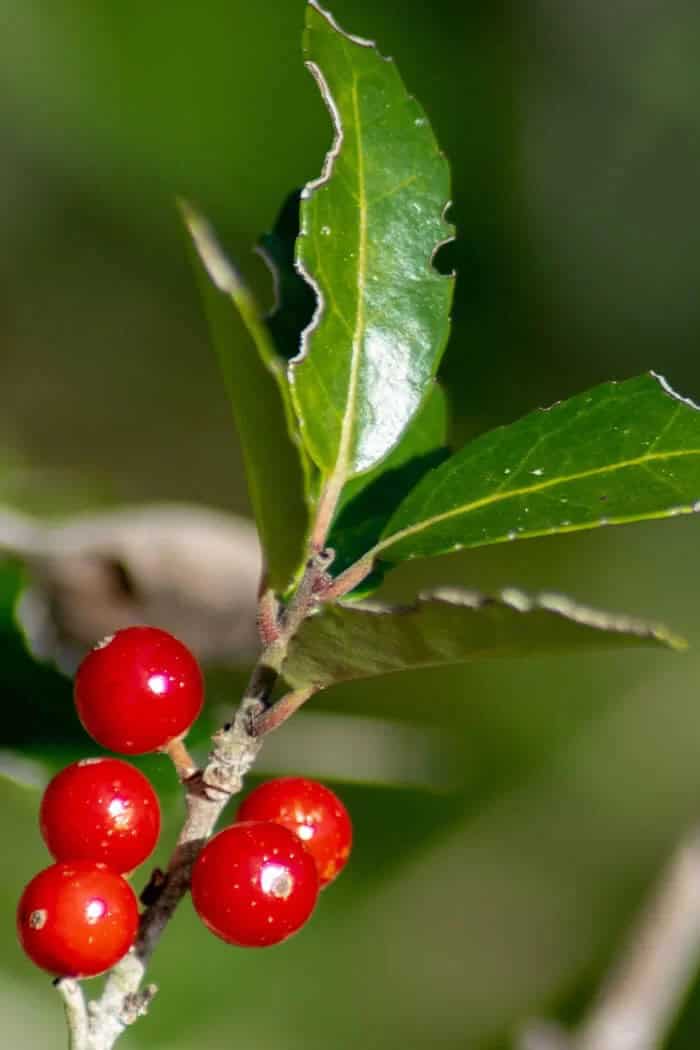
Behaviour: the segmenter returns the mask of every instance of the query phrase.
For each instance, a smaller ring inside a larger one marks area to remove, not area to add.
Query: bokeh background
[[[154,961],[152,975],[163,989],[150,1015],[122,1040],[125,1048],[297,1050],[506,1048],[526,1017],[544,1013],[573,1022],[579,1017],[674,842],[700,815],[700,621],[697,561],[700,521],[686,519],[496,547],[395,573],[386,592],[405,597],[430,581],[561,590],[587,602],[665,620],[694,643],[688,656],[628,652],[492,664],[394,678],[331,691],[285,728],[260,770],[313,769],[336,783],[355,816],[357,843],[353,862],[302,935],[268,952],[241,952],[212,939],[184,905]],[[248,512],[240,457],[173,204],[176,193],[193,198],[211,218],[263,299],[270,301],[268,277],[250,246],[272,222],[285,193],[317,174],[330,137],[328,118],[300,56],[303,0],[158,2],[64,0],[54,4],[0,2],[0,502],[45,516],[166,498]],[[654,366],[682,392],[700,400],[700,63],[700,8],[691,0],[623,0],[609,5],[541,0],[523,3],[335,0],[332,10],[348,30],[377,39],[424,104],[453,167],[458,244],[449,251],[459,274],[452,337],[442,372],[454,410],[454,442],[608,378],[625,378]],[[50,766],[95,748],[75,727],[64,679],[28,660],[11,620],[19,574],[9,562],[0,572],[0,689],[8,725],[53,696],[66,729],[15,760],[12,734],[0,735],[5,767],[17,776],[0,782],[0,1014],[8,1047],[64,1046],[60,1005],[47,980],[24,959],[14,942],[14,904],[25,881],[47,861],[35,825],[39,783]],[[692,991],[668,1046],[696,1047],[700,1035],[700,986]],[[168,770],[154,760],[146,766],[164,792],[167,826],[161,861],[180,817]],[[212,703],[231,701],[243,678],[215,678]]]

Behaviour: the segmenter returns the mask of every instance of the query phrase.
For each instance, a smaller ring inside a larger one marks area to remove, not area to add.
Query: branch
[[[182,738],[177,738],[173,740],[163,749],[170,759],[180,781],[185,784],[198,773],[197,767],[188,750]]]
[[[169,921],[189,888],[192,868],[199,852],[212,833],[222,811],[229,799],[241,789],[244,776],[254,761],[262,742],[250,734],[251,706],[257,711],[257,703],[245,699],[241,705],[232,726],[216,735],[207,767],[191,776],[185,782],[186,817],[162,883],[153,901],[142,914],[139,935],[133,948],[109,974],[101,999],[90,1003],[89,1038],[84,1050],[109,1050],[127,1026],[145,1013],[157,989],[151,984],[141,991],[141,985],[150,959]]]
[[[88,1017],[86,1004],[80,984],[72,978],[63,978],[55,981],[55,985],[64,1002],[64,1007],[69,1036],[69,1050],[87,1050],[89,1045],[88,1038]]]
[[[280,615],[276,631],[260,657],[233,722],[216,733],[206,769],[196,770],[183,743],[175,742],[167,750],[185,790],[186,817],[165,874],[152,879],[143,896],[148,903],[141,917],[139,933],[133,949],[108,973],[102,996],[86,1005],[78,982],[65,979],[57,983],[65,1002],[70,1038],[70,1050],[110,1050],[123,1031],[147,1010],[157,990],[154,985],[142,986],[150,958],[175,910],[189,889],[194,861],[212,833],[227,801],[241,790],[243,779],[255,760],[265,736],[293,713],[313,690],[288,695],[275,704],[269,700],[292,637],[305,618],[316,608],[328,580],[326,571],[333,553],[324,551],[311,557],[295,597]]]
[[[587,1016],[575,1036],[559,1035],[554,1027],[534,1025],[529,1027],[520,1039],[520,1050],[628,1050],[657,1050],[662,1045],[700,963],[700,828],[695,828],[681,843],[666,869],[652,898],[633,931],[625,949],[603,985]]]
[[[316,687],[310,686],[305,688],[293,691],[287,693],[271,707],[256,714],[252,723],[252,731],[256,737],[261,738],[280,726],[294,713],[317,691]]]

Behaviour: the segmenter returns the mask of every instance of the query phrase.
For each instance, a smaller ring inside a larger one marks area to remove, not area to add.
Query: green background
[[[698,520],[686,519],[503,546],[402,569],[387,582],[387,593],[405,597],[431,582],[562,590],[583,601],[665,620],[694,644],[689,654],[627,653],[540,659],[397,677],[330,691],[282,731],[260,769],[303,768],[333,778],[354,814],[357,841],[353,862],[302,935],[273,950],[246,953],[216,942],[184,906],[152,965],[162,991],[150,1015],[123,1040],[125,1048],[286,1050],[504,1047],[525,1017],[542,1012],[577,1018],[673,843],[700,814],[700,613],[697,607]],[[240,459],[173,203],[176,193],[193,198],[212,220],[262,296],[270,297],[265,270],[249,249],[290,189],[317,175],[330,137],[327,115],[300,57],[302,0],[272,0],[265,4],[63,0],[59,5],[0,3],[0,500],[45,514],[152,499],[192,500],[247,511]],[[700,168],[700,10],[689,0],[653,5],[516,4],[337,0],[333,11],[348,30],[377,39],[421,100],[452,163],[459,244],[443,254],[459,270],[452,336],[443,371],[454,415],[454,442],[608,378],[625,378],[654,366],[683,393],[700,399],[700,218],[696,205]],[[37,791],[2,785],[0,1013],[8,1046],[64,1046],[59,999],[14,945],[13,910],[22,886],[47,860],[36,829]],[[25,697],[54,712],[32,732],[56,762],[72,754],[60,734],[64,685],[31,667],[6,632],[0,665],[6,743],[16,740]],[[180,815],[166,771],[154,760],[147,766],[165,790],[164,856]],[[698,1045],[700,989],[673,1035],[673,1048]],[[211,694],[221,705],[239,684],[216,679]]]

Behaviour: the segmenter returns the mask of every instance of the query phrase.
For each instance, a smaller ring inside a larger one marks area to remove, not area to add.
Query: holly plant
[[[314,0],[306,8],[305,59],[330,114],[334,135],[319,176],[288,198],[274,227],[259,246],[274,275],[278,302],[267,317],[197,209],[183,201],[181,206],[243,452],[265,566],[257,614],[262,650],[238,710],[215,736],[207,765],[199,770],[187,752],[183,737],[202,706],[202,683],[196,664],[181,644],[156,628],[129,628],[97,647],[78,670],[75,696],[81,722],[98,743],[127,755],[165,749],[184,786],[187,815],[166,872],[156,872],[145,892],[137,934],[135,899],[122,874],[149,853],[158,832],[157,801],[120,760],[76,764],[52,782],[42,807],[42,831],[56,862],[29,883],[18,912],[19,934],[30,957],[59,978],[74,1050],[107,1050],[149,1004],[155,989],[144,982],[149,959],[180,901],[190,889],[198,915],[215,934],[237,945],[273,944],[300,929],[312,913],[320,888],[330,883],[347,861],[352,829],[343,805],[321,785],[295,779],[274,782],[248,801],[235,822],[212,838],[217,820],[253,763],[266,736],[321,690],[347,680],[483,658],[614,645],[684,647],[663,627],[582,607],[565,597],[506,589],[494,595],[437,588],[398,608],[371,599],[388,572],[405,561],[488,545],[689,513],[700,509],[700,411],[655,373],[600,386],[480,436],[454,453],[447,446],[447,401],[436,377],[448,339],[454,276],[438,272],[435,255],[454,235],[448,218],[450,174],[425,112],[372,42],[344,32]],[[102,997],[87,1006],[78,977],[109,970]],[[125,808],[139,819],[128,842],[118,832]],[[92,836],[65,828],[78,810]]]

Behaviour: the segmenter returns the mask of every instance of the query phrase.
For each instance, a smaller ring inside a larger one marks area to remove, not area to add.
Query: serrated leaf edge
[[[384,550],[409,536],[418,534],[436,524],[500,502],[541,492],[569,482],[616,472],[623,469],[659,460],[667,461],[691,455],[700,456],[700,449],[685,449],[674,452],[650,453],[601,467],[537,482],[503,492],[497,491],[478,500],[455,507],[383,538],[365,557],[373,559]],[[547,529],[514,531],[490,541],[490,544],[515,539],[531,538],[586,530],[601,526],[624,524],[700,512],[700,498],[691,504],[680,504],[652,514],[608,517],[603,516],[595,521],[569,525],[557,525]],[[700,411],[700,407],[690,399],[675,392],[666,379],[651,370],[648,375],[654,379],[666,395],[696,411]],[[559,401],[537,412],[549,412],[563,402]],[[449,550],[455,552],[465,548],[465,544],[455,543]],[[406,561],[419,555],[409,554]],[[614,386],[619,384],[614,380],[607,385]],[[507,425],[496,429],[501,431],[508,429]]]
[[[319,66],[313,60],[306,60],[304,64],[314,78],[322,98],[331,118],[333,133],[333,138],[330,146],[325,155],[320,175],[305,184],[301,191],[301,199],[305,200],[311,197],[315,191],[329,183],[333,175],[334,164],[341,151],[345,134],[339,110],[325,77]],[[302,333],[299,353],[289,361],[289,379],[292,390],[294,381],[294,365],[299,364],[308,356],[310,338],[317,329],[325,310],[325,298],[318,283],[308,270],[297,252],[295,262],[296,270],[312,288],[316,297],[316,308],[309,324]],[[349,33],[340,26],[332,14],[314,0],[308,0],[308,6],[316,10],[340,36],[360,46],[376,49],[376,42]],[[308,236],[308,231],[304,226],[302,210],[302,223],[300,229],[300,236]]]
[[[671,631],[664,625],[621,614],[608,613],[577,602],[569,597],[553,592],[547,592],[531,595],[516,588],[506,588],[491,594],[455,587],[443,587],[420,592],[415,601],[402,605],[395,605],[369,600],[337,603],[344,609],[378,615],[417,615],[425,604],[438,603],[454,607],[461,607],[475,612],[492,607],[505,607],[524,615],[534,612],[543,611],[581,625],[609,633],[651,639],[676,651],[684,651],[689,646],[685,639]]]
[[[301,201],[309,199],[315,191],[331,181],[336,160],[342,148],[345,134],[339,110],[322,70],[313,60],[306,60],[305,65],[315,80],[324,103],[330,115],[333,129],[333,140],[325,156],[320,175],[315,179],[306,183],[301,192]],[[329,485],[330,493],[326,493],[326,502],[335,507],[344,483],[350,451],[360,358],[361,341],[355,335],[353,343],[347,402],[342,423],[339,449],[332,474],[336,483]],[[296,399],[295,384],[295,368],[309,356],[311,338],[319,326],[326,310],[326,301],[320,284],[307,268],[298,252],[294,254],[296,269],[312,289],[316,298],[316,307],[310,322],[301,335],[299,352],[288,364],[287,374],[292,401],[296,409],[300,431],[304,429],[304,416]],[[314,0],[309,0],[309,6],[316,10],[342,37],[359,46],[376,49],[375,42],[348,33],[342,29],[332,15]],[[363,273],[367,231],[366,206],[362,193],[360,199],[360,243],[358,249],[358,274]],[[300,237],[309,236],[303,207],[301,213]],[[361,294],[358,298],[358,314],[365,309]],[[362,150],[358,150],[358,167],[363,170]],[[356,329],[365,327],[356,318]],[[353,405],[352,412],[348,411],[347,405]],[[352,96],[356,103],[356,93]]]
[[[318,189],[330,182],[336,160],[340,153],[344,139],[344,130],[339,110],[325,77],[319,66],[313,60],[306,60],[305,64],[314,78],[331,118],[333,129],[333,140],[325,156],[320,175],[305,184],[301,192],[301,199],[306,200]],[[304,429],[303,413],[297,401],[295,389],[295,367],[303,362],[310,354],[310,339],[321,323],[326,307],[325,297],[319,283],[308,270],[297,251],[295,258],[296,271],[308,282],[316,297],[316,308],[310,322],[301,335],[299,353],[288,362],[287,374],[291,398],[297,413],[300,432]],[[341,437],[336,461],[321,499],[319,514],[324,531],[329,524],[347,477],[347,466],[353,434],[354,409],[349,413],[346,406],[341,429]],[[373,49],[383,61],[393,63],[393,58],[381,54],[375,41],[351,34],[342,28],[330,12],[325,9],[315,0],[308,0],[308,6],[317,11],[341,37],[359,46]],[[355,404],[361,355],[361,337],[353,340],[352,357],[347,404]],[[446,228],[444,237],[433,246],[428,262],[431,268],[439,249],[454,240],[454,226],[445,218],[452,202],[449,198],[443,205],[441,219]],[[366,250],[366,206],[362,205],[360,222],[361,234],[358,254],[361,261]],[[308,235],[303,208],[299,238]],[[453,281],[455,276],[453,272],[440,276]],[[358,312],[363,309],[360,295]],[[366,470],[372,470],[377,464],[373,463]],[[362,269],[358,260],[358,273]],[[365,325],[357,324],[361,331]],[[386,456],[393,450],[388,448]],[[438,149],[439,156],[445,155]],[[408,98],[415,98],[407,92]]]

